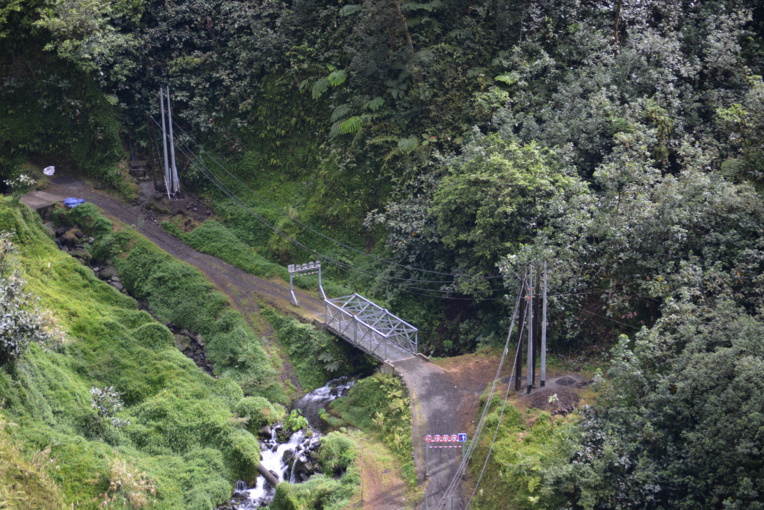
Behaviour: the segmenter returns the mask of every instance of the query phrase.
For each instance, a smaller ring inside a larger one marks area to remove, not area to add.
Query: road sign
[[[430,443],[433,439],[434,438],[430,435],[426,435],[424,439],[426,443]]]
[[[467,440],[467,434],[465,433],[459,433],[458,436],[458,442],[466,442]]]

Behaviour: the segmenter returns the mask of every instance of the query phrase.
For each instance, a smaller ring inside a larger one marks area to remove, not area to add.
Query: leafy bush
[[[280,315],[270,308],[263,308],[263,314],[273,326],[282,345],[286,347],[290,360],[294,366],[300,383],[306,392],[322,386],[330,379],[359,372],[371,366],[371,361],[363,354],[345,342],[308,324],[303,324],[293,318]]]
[[[318,453],[318,458],[322,471],[326,474],[333,474],[337,476],[345,472],[357,456],[357,447],[353,441],[345,435],[335,431],[321,438],[321,447]]]
[[[307,428],[309,424],[307,418],[303,417],[299,409],[293,409],[285,419],[283,424],[284,428],[289,431],[294,432]]]
[[[30,342],[36,341],[43,342],[51,337],[43,330],[41,317],[34,305],[34,300],[31,295],[24,291],[24,283],[20,275],[17,273],[9,278],[0,278],[0,315],[3,319],[0,323],[0,366],[7,365],[13,365],[25,352]]]
[[[247,418],[247,429],[255,435],[260,428],[265,426],[274,424],[284,419],[286,412],[282,405],[271,403],[263,397],[245,397],[239,401],[234,409],[238,416],[243,418]]]
[[[297,484],[282,483],[277,486],[274,498],[269,506],[270,510],[311,510],[319,508],[326,510],[339,510],[346,507],[350,499],[354,495],[360,479],[358,471],[352,468],[339,480],[323,475],[315,475],[305,483]]]

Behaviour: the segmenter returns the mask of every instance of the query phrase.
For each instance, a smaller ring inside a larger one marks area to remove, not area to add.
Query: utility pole
[[[541,373],[540,386],[545,388],[546,376],[546,351],[547,329],[547,278],[548,274],[547,269],[547,262],[545,261],[543,265],[543,296],[541,334]]]
[[[518,327],[518,338],[517,353],[515,363],[515,391],[520,391],[521,387],[522,367],[522,350],[523,344],[522,331],[522,327]],[[521,325],[523,320],[525,320],[525,311],[527,307],[526,301],[528,296],[521,296],[520,303],[519,317],[521,318]],[[525,294],[526,290],[525,283],[521,288],[521,293]]]
[[[172,187],[172,194],[174,195],[179,191],[180,187],[177,171],[175,154],[171,107],[170,98],[170,90],[168,85],[166,88],[168,116],[170,149],[171,155],[171,174],[170,179]]]
[[[165,184],[168,198],[177,193],[180,187],[176,164],[174,142],[169,85],[166,89],[160,85],[160,91],[159,95],[160,101],[160,108],[162,119],[162,132],[164,156]],[[167,114],[165,114],[165,100],[167,104]],[[169,146],[169,158],[168,155],[168,144]]]
[[[533,302],[534,282],[534,268],[531,264],[529,273],[528,302],[528,365],[527,370],[528,374],[527,379],[527,394],[531,393],[535,378],[534,353],[534,340],[533,336],[534,310]]]
[[[163,87],[160,86],[159,96],[160,102],[160,109],[162,120],[162,136],[163,144],[165,184],[166,189],[169,199],[170,195],[170,183],[168,182],[169,168],[167,140],[167,134],[166,119],[164,103]]]

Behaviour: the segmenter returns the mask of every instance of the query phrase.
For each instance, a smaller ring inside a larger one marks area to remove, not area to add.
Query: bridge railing
[[[365,298],[357,294],[349,296],[325,300],[325,322],[328,328],[370,353],[383,359],[387,359],[386,345],[385,341],[392,341],[407,351],[416,354],[418,347],[418,329]]]

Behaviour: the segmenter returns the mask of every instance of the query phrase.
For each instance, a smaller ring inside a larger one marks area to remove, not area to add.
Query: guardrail
[[[327,328],[371,355],[383,360],[387,359],[387,342],[393,342],[412,354],[416,355],[418,347],[418,329],[358,294],[325,300],[325,323]]]

